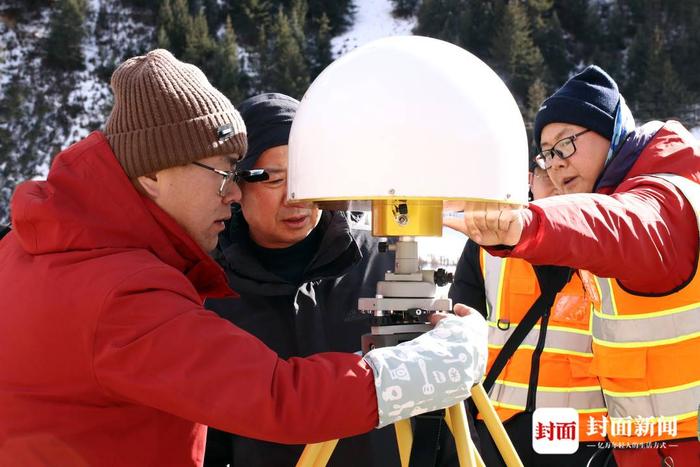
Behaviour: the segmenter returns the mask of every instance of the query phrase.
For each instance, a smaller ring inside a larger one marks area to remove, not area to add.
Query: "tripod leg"
[[[394,424],[397,440],[400,458],[402,467],[408,467],[410,459],[413,439],[413,434],[410,419],[405,419],[399,421]]]
[[[524,467],[516,451],[486,393],[481,383],[472,387],[471,392],[472,398],[478,410],[481,414],[488,429],[503,459],[508,467]]]
[[[296,465],[296,467],[325,467],[333,452],[339,440],[331,440],[325,442],[310,444],[306,446],[299,460]]]
[[[486,467],[479,453],[470,436],[468,436],[469,449],[474,452],[474,456],[476,463],[474,464],[478,467]],[[445,410],[445,421],[454,438],[454,431],[452,427],[452,424],[449,410]]]
[[[462,402],[448,408],[447,411],[449,413],[450,423],[457,450],[460,467],[472,467],[476,466],[475,451],[469,442],[470,438],[469,429],[464,405]]]
[[[322,448],[318,455],[314,464],[314,467],[325,467],[327,464],[339,440],[336,439],[322,443]]]
[[[484,462],[479,453],[476,447],[471,440],[469,441],[470,449],[473,451],[476,462],[475,466],[480,467],[486,467]]]

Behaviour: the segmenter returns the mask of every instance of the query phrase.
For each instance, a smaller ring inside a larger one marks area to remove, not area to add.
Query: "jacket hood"
[[[624,142],[613,156],[601,174],[594,190],[595,191],[611,187],[616,187],[625,178],[643,150],[664,124],[658,121],[653,121],[636,128],[628,134]]]
[[[291,284],[265,268],[256,257],[253,250],[247,224],[240,211],[235,212],[227,229],[220,237],[221,259],[236,291],[243,293],[252,293],[269,296],[276,295],[288,295],[294,293],[300,284]],[[321,232],[321,240],[317,251],[303,274],[302,283],[309,282],[342,275],[363,258],[360,248],[352,234],[346,213],[335,211],[323,211],[317,227]]]
[[[149,199],[140,195],[133,186],[115,157],[105,137],[99,132],[95,132],[58,154],[53,162],[46,181],[27,181],[18,186],[11,202],[12,222],[16,238],[23,249],[32,255],[104,249],[106,254],[115,249],[146,249],[165,263],[183,272],[202,295],[222,296],[231,294],[222,270],[189,236],[173,219]]]
[[[660,173],[670,173],[680,175],[700,182],[700,174],[697,169],[698,165],[688,164],[688,157],[693,155],[693,148],[697,143],[695,138],[678,121],[652,121],[637,128],[628,135],[624,143],[608,164],[599,178],[594,191],[601,193],[612,193],[623,180],[636,176]]]

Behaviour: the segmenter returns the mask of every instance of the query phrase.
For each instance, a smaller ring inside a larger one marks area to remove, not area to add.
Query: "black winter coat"
[[[257,337],[282,357],[304,356],[327,351],[355,352],[360,350],[360,336],[370,331],[367,316],[356,313],[358,298],[375,296],[377,281],[382,280],[386,271],[393,268],[394,254],[377,252],[377,242],[368,231],[351,229],[345,212],[326,212],[321,213],[319,224],[320,243],[314,257],[305,269],[300,284],[289,283],[264,267],[257,259],[248,234],[247,226],[240,213],[236,214],[233,225],[221,237],[218,259],[226,271],[232,288],[241,296],[236,299],[211,299],[206,301],[206,307]],[[204,466],[257,467],[295,466],[304,446],[286,446],[228,434],[209,428]],[[328,466],[399,466],[394,427],[389,427],[339,441]]]

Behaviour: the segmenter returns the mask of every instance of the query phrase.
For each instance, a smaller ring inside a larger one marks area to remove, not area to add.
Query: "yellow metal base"
[[[372,200],[372,234],[379,237],[398,236],[442,236],[442,224],[443,202],[438,200],[424,200],[412,199],[405,200],[396,199],[392,200]]]

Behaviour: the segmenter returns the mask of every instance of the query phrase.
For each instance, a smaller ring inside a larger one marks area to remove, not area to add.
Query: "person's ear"
[[[135,184],[137,185],[137,189],[147,196],[152,199],[156,199],[160,193],[160,186],[158,178],[158,173],[155,173],[137,177],[135,180]]]

